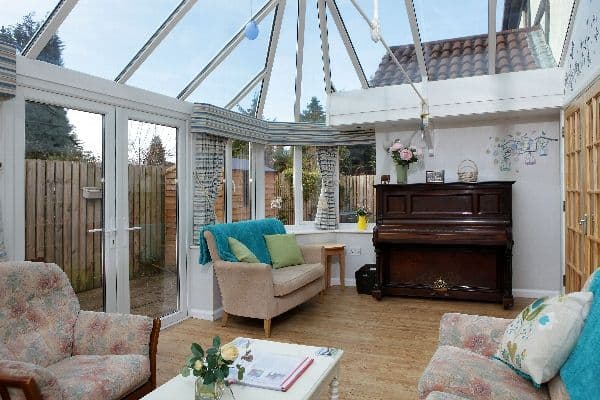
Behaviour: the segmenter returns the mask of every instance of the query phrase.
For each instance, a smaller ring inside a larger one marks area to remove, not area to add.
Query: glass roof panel
[[[188,101],[208,103],[223,107],[233,99],[247,83],[251,81],[264,67],[273,20],[274,12],[272,11],[259,23],[259,36],[254,40],[244,39],[228,56],[200,85],[187,99]],[[271,86],[269,90],[278,90]]]
[[[321,47],[321,43],[317,4],[317,1],[307,1],[307,8],[305,32],[304,45],[304,57],[302,87],[300,106],[301,113],[305,109],[312,97],[316,97],[324,109],[326,105],[326,98]]]
[[[431,0],[413,0],[427,69],[428,78],[430,81],[450,79],[488,74],[488,53],[487,49],[488,27],[488,2],[483,0],[458,0],[450,2],[442,2]]]
[[[361,85],[353,66],[341,36],[334,21],[329,9],[328,9],[327,16],[328,34],[329,44],[330,62],[332,79],[335,83],[335,91],[343,91],[360,89]]]
[[[180,92],[223,47],[231,38],[248,20],[251,12],[249,0],[202,0],[197,3],[176,26],[132,77],[128,84],[171,96],[176,97]],[[263,5],[264,1],[254,5],[254,12]]]
[[[413,0],[417,17],[421,39],[424,42],[436,41],[441,40],[488,33],[488,2],[485,0],[458,0],[450,1],[428,0]]]
[[[270,89],[266,99],[263,115],[264,119],[284,121],[294,121],[293,110],[295,95],[296,36],[297,16],[298,12],[297,1],[287,0],[283,19],[278,46],[274,61],[270,84]]]
[[[372,41],[370,28],[350,1],[343,1],[337,0],[337,4],[342,18],[348,31],[368,81],[373,86],[383,86],[406,83],[397,67],[392,62],[385,49],[381,43]],[[380,31],[384,39],[395,52],[403,66],[409,73],[412,80],[416,82],[420,81],[420,76],[418,72],[418,67],[414,54],[408,54],[403,57],[399,52],[413,45],[412,35],[404,3],[396,0],[379,0],[379,9]],[[357,0],[358,4],[371,19],[373,15],[373,0]]]
[[[16,24],[22,22],[24,16],[32,13],[33,20],[37,22],[42,22],[53,9],[57,2],[49,0],[21,0],[17,1],[3,0],[0,3],[1,10],[0,15],[0,25],[7,28]]]
[[[58,34],[63,43],[63,58],[65,67],[93,75],[113,80],[174,9],[178,6],[179,0],[130,0],[126,1],[118,0],[80,0],[58,30]]]

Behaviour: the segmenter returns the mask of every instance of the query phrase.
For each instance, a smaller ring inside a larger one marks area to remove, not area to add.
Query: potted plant
[[[186,377],[192,374],[197,378],[195,386],[195,400],[217,400],[221,399],[226,386],[230,386],[227,380],[231,366],[238,356],[239,352],[237,348],[232,342],[221,346],[221,341],[219,336],[213,337],[212,347],[205,350],[198,344],[194,342],[191,346],[191,356],[187,358],[185,365],[181,371],[181,375]],[[238,364],[236,364],[238,381],[242,380],[245,370]]]
[[[407,175],[408,169],[410,164],[419,161],[419,153],[417,149],[413,147],[405,147],[400,141],[396,141],[387,149],[394,162],[396,167],[396,173],[397,183],[402,184],[407,184]]]
[[[367,226],[368,218],[368,212],[366,208],[364,207],[360,207],[356,209],[357,221],[357,229],[362,231],[366,230]]]

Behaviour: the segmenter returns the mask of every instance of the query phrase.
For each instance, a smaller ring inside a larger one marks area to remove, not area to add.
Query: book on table
[[[313,358],[302,356],[287,355],[271,353],[264,351],[256,351],[250,346],[251,340],[239,338],[234,341],[240,352],[239,356],[232,365],[228,379],[229,382],[249,386],[272,390],[287,391],[313,362]],[[234,367],[238,364],[246,369],[242,381],[237,380],[237,368]]]

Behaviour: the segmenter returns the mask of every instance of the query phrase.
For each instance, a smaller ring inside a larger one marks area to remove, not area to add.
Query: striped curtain
[[[215,204],[219,189],[223,183],[222,178],[224,167],[224,159],[226,139],[206,134],[197,134],[195,144],[195,162],[193,175],[194,177],[194,191],[193,210],[194,242],[198,244],[200,229],[205,225],[210,224],[214,224],[216,220],[215,211]]]
[[[2,212],[2,208],[0,203],[0,261],[6,261],[7,259],[7,254],[5,246],[3,229]]]
[[[9,99],[15,96],[16,84],[16,51],[14,46],[1,42],[0,43],[0,101]]]
[[[328,230],[338,229],[337,208],[335,198],[335,192],[338,186],[335,178],[337,165],[338,154],[338,150],[337,146],[329,146],[327,147],[317,147],[317,162],[320,172],[322,180],[321,186],[321,190],[315,218],[315,225],[317,229]]]

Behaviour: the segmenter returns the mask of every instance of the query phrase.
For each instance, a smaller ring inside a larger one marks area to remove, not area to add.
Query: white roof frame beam
[[[267,55],[265,63],[265,71],[262,83],[257,106],[256,115],[257,118],[262,119],[272,71],[280,34],[282,22],[286,4],[286,0],[279,0],[279,4],[276,6],[275,11]]]
[[[325,87],[325,92],[328,94],[332,92],[331,75],[330,63],[329,50],[329,45],[327,25],[327,21],[325,5],[325,0],[317,0],[318,13],[320,33],[323,67]]]
[[[36,59],[42,51],[72,10],[77,4],[78,0],[60,0],[41,26],[38,29],[34,34],[23,50],[22,55],[30,59]]]
[[[369,88],[369,84],[363,69],[344,22],[337,5],[336,0],[326,0],[329,9],[335,24],[345,46],[348,55],[353,65],[354,69],[363,89]]]
[[[220,65],[237,46],[244,38],[244,34],[246,23],[239,30],[225,45],[194,78],[178,95],[177,98],[181,100],[186,100],[207,77],[210,73]],[[254,14],[250,20],[254,20],[258,24],[264,19],[279,2],[279,0],[269,0],[261,9]]]
[[[197,2],[197,0],[182,0],[181,2],[141,48],[115,79],[116,82],[121,83],[126,83],[129,78],[134,74],[159,45],[178,23],[192,8]]]
[[[493,76],[496,72],[496,8],[497,0],[488,0],[488,74]]]
[[[225,107],[227,109],[231,109],[237,104],[248,94],[249,94],[252,89],[263,79],[265,75],[266,69],[263,69],[243,87],[240,91]]]
[[[414,6],[413,0],[405,0],[405,5],[413,39],[415,50],[416,55],[422,82],[425,83],[428,81],[428,77],[427,68],[425,61],[420,35],[416,14]]]
[[[296,53],[296,65],[295,88],[294,117],[295,122],[300,122],[300,105],[302,88],[303,64],[303,55],[305,31],[306,7],[306,0],[298,0],[297,36]]]

